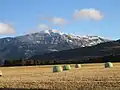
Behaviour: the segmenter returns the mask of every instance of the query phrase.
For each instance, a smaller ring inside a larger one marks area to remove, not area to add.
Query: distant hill
[[[102,59],[101,62],[108,61],[120,61],[120,40],[116,40],[118,41],[112,41],[99,44],[95,45],[96,46],[91,46],[79,48],[68,50],[61,51],[57,52],[47,53],[43,55],[35,55],[30,58],[29,59],[29,60],[33,60],[48,61],[52,60],[58,62],[62,62],[60,63],[65,62],[67,63],[72,62],[84,62],[82,63],[87,62],[97,62],[98,59],[98,62],[101,58]]]

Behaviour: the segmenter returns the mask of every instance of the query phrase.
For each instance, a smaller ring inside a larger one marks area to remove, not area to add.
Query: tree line
[[[1,66],[24,66],[39,65],[47,65],[62,64],[72,64],[81,63],[79,64],[86,63],[97,63],[112,62],[120,62],[120,55],[112,55],[108,56],[100,57],[91,58],[93,57],[86,59],[81,59],[80,57],[75,59],[60,60],[55,59],[49,60],[51,59],[43,60],[31,60],[27,59],[13,60],[4,60],[4,63],[2,60],[3,64],[2,62]]]

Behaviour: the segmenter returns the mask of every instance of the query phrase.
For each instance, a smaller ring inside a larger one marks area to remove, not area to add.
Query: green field
[[[0,77],[0,88],[14,88],[31,89],[43,89],[66,90],[120,90],[120,63],[113,63],[114,67],[112,68],[104,68],[104,64],[102,63],[100,64],[82,64],[82,68],[78,69],[79,68],[74,68],[74,65],[70,65],[72,66],[72,69],[71,70],[55,73],[52,72],[52,66],[48,65],[42,66],[31,66],[13,67],[1,67],[0,69],[3,73],[3,75],[4,76]]]

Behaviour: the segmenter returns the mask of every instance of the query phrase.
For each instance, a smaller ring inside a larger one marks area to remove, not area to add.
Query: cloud
[[[14,34],[15,32],[14,28],[10,25],[6,23],[0,22],[0,34]]]
[[[89,19],[96,20],[100,20],[104,17],[102,13],[100,11],[93,8],[91,8],[87,9],[75,10],[75,12],[73,14],[73,19],[78,19],[76,20],[81,19]]]
[[[63,26],[69,22],[63,18],[59,17],[42,17],[41,16],[42,20],[46,20],[51,23],[55,25],[62,26]]]
[[[29,30],[23,33],[27,34],[34,33],[45,30],[49,30],[51,28],[45,24],[40,24],[33,29]]]
[[[53,22],[53,24],[58,25],[62,25],[66,24],[66,20],[62,18],[56,17],[54,17],[50,19],[50,22]]]
[[[48,30],[49,28],[47,25],[43,24],[39,24],[37,28],[39,30]]]

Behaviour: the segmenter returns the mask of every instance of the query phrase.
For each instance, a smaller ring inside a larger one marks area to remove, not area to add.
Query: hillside
[[[73,63],[78,62],[97,62],[98,59],[102,59],[101,62],[106,61],[104,60],[108,60],[106,59],[109,58],[108,62],[109,60],[113,60],[113,61],[117,60],[120,61],[120,60],[117,59],[119,56],[120,58],[119,54],[120,56],[120,40],[116,40],[118,41],[114,41],[98,44],[99,45],[85,47],[79,48],[68,50],[61,51],[59,52],[47,53],[43,55],[35,55],[28,59],[33,60],[47,61],[52,60],[58,62],[62,62],[60,63],[64,62],[66,63],[75,62]],[[113,57],[111,59],[109,57]]]

